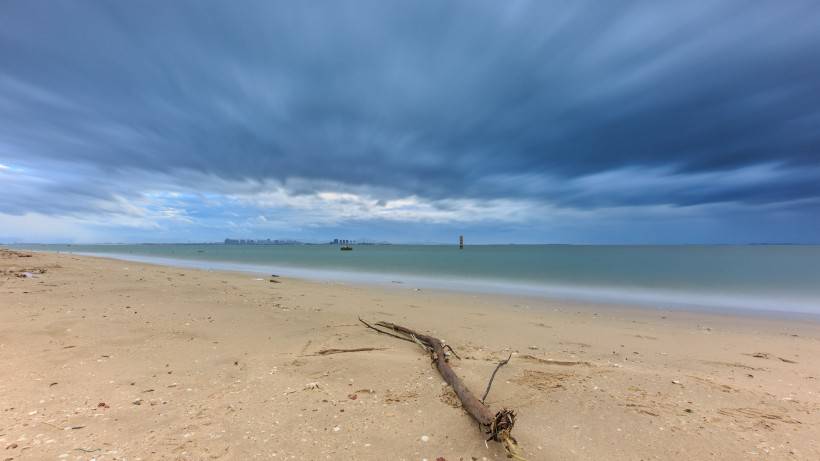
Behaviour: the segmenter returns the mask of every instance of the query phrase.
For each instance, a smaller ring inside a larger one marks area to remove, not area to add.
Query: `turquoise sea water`
[[[249,272],[351,282],[400,283],[408,287],[429,287],[481,292],[508,292],[562,298],[649,304],[659,306],[683,305],[687,306],[745,308],[792,312],[820,313],[820,246],[608,246],[502,245],[468,246],[461,250],[454,246],[380,245],[355,247],[354,251],[344,252],[331,245],[259,246],[170,244],[166,245],[26,245],[31,249],[111,256],[123,259],[223,270],[243,270]]]

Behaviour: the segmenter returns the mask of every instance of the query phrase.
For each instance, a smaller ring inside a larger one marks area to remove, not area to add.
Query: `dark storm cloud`
[[[36,210],[55,213],[54,207],[82,206],[83,198],[119,194],[131,172],[194,172],[227,181],[312,180],[427,197],[522,198],[578,207],[656,204],[691,205],[725,201],[751,203],[787,202],[820,196],[820,89],[820,9],[816,1],[764,2],[705,1],[691,2],[364,2],[10,2],[0,5],[0,162],[29,169],[53,168],[51,186],[40,191],[77,200],[44,200],[31,187],[0,211]],[[85,170],[106,178],[81,180]],[[308,181],[294,193],[313,192]],[[643,177],[654,174],[657,182],[641,183]],[[187,184],[207,191],[211,184]]]

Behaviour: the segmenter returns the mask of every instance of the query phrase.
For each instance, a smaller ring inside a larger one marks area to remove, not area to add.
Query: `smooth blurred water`
[[[354,251],[343,252],[333,245],[252,246],[209,244],[203,245],[170,244],[166,245],[26,245],[29,249],[115,256],[121,258],[217,269],[246,270],[252,272],[274,272],[284,275],[345,281],[383,282],[399,281],[417,286],[497,292],[514,292],[549,296],[627,302],[640,302],[658,305],[675,304],[764,309],[769,310],[820,313],[820,246],[606,246],[506,245],[468,246],[461,250],[454,246],[379,245],[355,247]]]

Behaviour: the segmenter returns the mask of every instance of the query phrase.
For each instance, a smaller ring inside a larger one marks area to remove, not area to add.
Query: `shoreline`
[[[404,289],[276,278],[277,283],[242,272],[214,272],[67,254],[36,253],[20,258],[0,249],[0,359],[9,373],[0,383],[0,444],[14,461],[29,459],[310,459],[507,459],[498,444],[487,445],[418,347],[368,331],[356,319],[387,320],[447,339],[463,359],[450,362],[469,387],[480,392],[497,363],[512,354],[511,362],[499,370],[487,404],[518,411],[515,434],[528,460],[689,459],[817,459],[820,455],[820,395],[816,390],[820,360],[820,325],[814,322],[557,301],[523,297]],[[376,348],[371,351],[322,355],[324,349]]]
[[[308,281],[349,283],[362,286],[431,289],[437,291],[479,295],[518,296],[555,301],[585,304],[600,304],[608,306],[633,307],[660,310],[669,309],[734,316],[756,316],[820,322],[820,304],[811,302],[803,303],[780,302],[781,309],[771,309],[772,300],[761,301],[753,296],[745,299],[726,295],[686,293],[657,290],[576,286],[548,286],[487,279],[467,279],[453,276],[444,279],[397,273],[380,274],[351,270],[323,269],[244,263],[240,262],[196,260],[120,253],[100,253],[36,250],[25,250],[35,252],[71,254],[172,267],[217,271],[227,271],[263,275],[275,274]]]

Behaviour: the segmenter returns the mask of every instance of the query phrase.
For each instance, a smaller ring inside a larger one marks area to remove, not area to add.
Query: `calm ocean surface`
[[[463,251],[454,246],[379,245],[355,247],[354,251],[344,252],[331,245],[261,246],[168,244],[164,245],[24,245],[29,249],[109,256],[122,259],[219,270],[233,270],[347,282],[402,284],[408,287],[446,288],[464,291],[510,293],[584,300],[648,304],[658,306],[692,306],[759,309],[786,312],[820,313],[820,246],[601,246],[509,245],[467,246]]]

